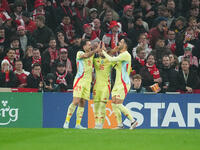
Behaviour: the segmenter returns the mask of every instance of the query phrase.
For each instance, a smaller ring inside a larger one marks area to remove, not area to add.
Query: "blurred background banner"
[[[139,124],[138,128],[200,128],[200,94],[137,94],[129,93],[124,101],[124,105],[130,110],[132,115],[138,120]],[[43,98],[44,102],[43,105],[44,110],[43,117],[43,127],[49,127],[58,128],[62,127],[64,122],[67,109],[72,100],[72,93],[44,93]],[[82,122],[82,125],[89,128],[94,128],[94,114],[93,102],[91,99],[86,106]],[[112,128],[116,126],[116,122],[114,114],[111,105],[111,101],[109,101],[106,108],[107,114],[104,126],[104,128]],[[130,121],[123,116],[123,123],[127,129],[130,125]],[[76,114],[75,112],[70,123],[70,127],[75,127],[75,120]]]
[[[5,93],[7,92],[3,93],[4,92],[0,93],[0,127],[11,127],[30,128],[41,128],[42,126],[42,93]]]
[[[124,102],[124,104],[131,112],[132,116],[136,118],[139,124],[138,123],[138,128],[196,128],[200,129],[200,95],[198,94],[133,94],[128,94]],[[123,123],[126,127],[130,127],[130,123],[128,119],[124,120],[123,118]]]
[[[106,106],[106,115],[105,122],[103,128],[115,128],[117,126],[117,122],[111,105],[112,101],[111,100],[109,101],[108,102]],[[89,100],[91,101],[88,101],[88,128],[93,128],[95,127],[94,114],[94,105],[93,100]]]
[[[131,112],[132,116],[136,118],[138,122],[138,128],[188,128],[200,129],[200,94],[137,94],[129,93],[125,99],[124,104]],[[72,101],[72,93],[10,93],[2,92],[0,95],[0,127],[31,127],[58,128],[62,128],[66,115],[68,107]],[[94,128],[94,114],[93,101],[91,100],[86,103],[85,110],[81,124],[86,127],[90,128]],[[111,103],[111,99],[107,104],[107,109],[106,107],[107,115],[105,121],[104,128],[112,128],[116,126],[116,122],[114,114],[112,110]],[[71,119],[70,128],[75,127],[76,110]],[[123,123],[125,126],[125,128],[129,128],[131,122],[123,116]]]
[[[67,112],[67,109],[71,102],[72,102],[72,98],[73,94],[71,93],[44,93],[43,96],[43,127],[46,128],[62,128],[64,123]],[[87,102],[85,108],[85,109],[82,121],[82,125],[86,127],[87,127],[88,123],[87,114],[88,116],[88,111]],[[76,110],[71,119],[69,127],[71,127],[69,128],[75,127]]]

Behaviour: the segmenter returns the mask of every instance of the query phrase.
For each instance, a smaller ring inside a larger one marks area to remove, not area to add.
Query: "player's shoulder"
[[[131,54],[127,51],[123,52],[127,55],[129,55]]]
[[[131,54],[127,51],[125,52],[127,57],[130,58],[131,58]]]
[[[112,62],[105,58],[103,58],[104,64],[108,66],[113,64],[115,62]]]
[[[127,51],[125,51],[119,54],[125,57],[130,57],[131,56],[129,52]]]
[[[80,58],[81,54],[82,55],[86,53],[83,51],[78,51],[77,54],[77,58]]]
[[[79,51],[78,50],[77,55],[84,54],[86,53],[83,51]]]

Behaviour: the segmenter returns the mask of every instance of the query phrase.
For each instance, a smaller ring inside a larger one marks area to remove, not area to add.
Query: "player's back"
[[[120,53],[121,57],[120,55],[120,60],[117,62],[115,67],[116,73],[116,77],[115,84],[130,84],[130,80],[129,76],[131,68],[131,55],[127,52],[129,51],[124,51],[126,52]]]
[[[87,82],[91,82],[92,80],[93,63],[93,57],[95,56],[92,56],[88,58],[81,58],[81,54],[82,55],[86,52],[80,51],[78,51],[76,59],[77,67],[77,73],[75,77],[75,79],[79,79],[89,81]]]
[[[94,58],[94,62],[95,74],[95,79],[96,77],[95,84],[98,85],[103,85],[108,84],[110,80],[110,76],[112,67],[112,62],[111,62],[104,58],[100,57],[96,58]]]

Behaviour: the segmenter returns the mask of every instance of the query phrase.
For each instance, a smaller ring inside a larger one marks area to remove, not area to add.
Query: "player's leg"
[[[106,113],[106,103],[108,102],[102,101],[101,101],[99,105],[100,105],[99,108],[100,106],[99,111],[99,116],[100,114],[99,119],[99,121],[100,127],[102,130],[105,119]]]
[[[97,118],[95,121],[96,121],[95,126],[95,128],[100,129],[104,128],[103,127],[104,121],[105,121],[106,111],[106,104],[109,99],[110,92],[109,89],[105,88],[102,88],[105,86],[101,85],[103,86],[99,86],[99,88],[97,88],[94,98],[95,98],[94,100],[98,102],[96,104],[98,105],[97,108],[99,110],[95,111]]]
[[[69,105],[66,118],[65,123],[63,127],[66,128],[70,127],[69,126],[69,123],[71,118],[73,114],[81,99],[83,91],[82,84],[83,83],[79,81],[78,84],[76,84],[77,85],[73,87],[73,100],[71,104]],[[74,81],[75,84],[76,82],[77,80],[76,78]]]
[[[115,103],[118,109],[131,121],[133,121],[134,120],[129,110],[122,104],[123,102],[123,100],[117,99],[116,98],[116,103]]]
[[[63,128],[69,128],[69,123],[72,116],[74,112],[80,101],[80,98],[76,97],[74,97],[72,102],[69,106],[67,112],[66,118]]]
[[[110,87],[108,84],[107,88],[103,88],[100,93],[100,104],[99,115],[100,113],[99,119],[100,129],[104,128],[103,127],[106,115],[106,105],[109,99],[110,95],[110,88],[108,87]]]
[[[112,108],[116,118],[117,124],[117,129],[119,126],[119,128],[123,127],[122,122],[121,112],[117,106],[116,101],[116,96],[113,96],[112,99]]]
[[[94,112],[95,124],[95,128],[99,128],[99,119],[100,115],[99,112],[100,114],[99,108],[100,110],[100,101],[97,101],[95,98],[94,100]]]
[[[81,126],[81,123],[84,111],[85,102],[86,100],[82,98],[81,97],[79,104],[76,115],[76,128],[82,129],[86,129],[85,128]]]
[[[116,104],[116,100],[118,96],[119,97],[120,96],[119,91],[119,89],[122,87],[119,87],[119,86],[115,84],[112,90],[112,107],[113,111],[115,114],[116,119],[117,123],[117,127],[115,128],[123,128],[122,119],[121,112],[118,108]]]
[[[130,129],[134,129],[137,125],[138,123],[137,122],[132,116],[130,112],[123,104],[123,100],[119,99],[116,99],[116,105],[117,107],[120,111],[121,112],[131,121],[131,125]]]
[[[100,105],[99,92],[99,88],[98,90],[96,83],[93,89],[93,93],[94,107],[94,112],[95,126],[94,128],[97,129],[99,128],[99,113]]]
[[[90,98],[90,89],[91,85],[87,83],[89,82],[85,81],[84,81],[82,85],[81,94],[81,98],[79,102],[79,105],[77,111],[76,118],[77,116],[76,120],[77,118],[76,123],[76,128],[81,129],[87,129],[83,127],[81,125],[82,116],[83,118],[84,108],[86,100],[89,100]]]

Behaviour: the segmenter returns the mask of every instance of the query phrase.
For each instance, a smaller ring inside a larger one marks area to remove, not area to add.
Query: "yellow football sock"
[[[95,121],[95,125],[98,124],[99,116],[100,102],[99,101],[95,101],[94,104],[94,115]]]
[[[105,120],[106,112],[106,103],[104,102],[100,102],[100,109],[99,110],[100,114],[99,123],[103,125]]]
[[[112,103],[112,107],[113,111],[115,114],[115,115],[117,122],[118,125],[121,125],[122,123],[121,111],[118,109],[117,104]]]
[[[134,120],[129,110],[122,104],[117,104],[117,106],[122,113],[131,121],[133,121]]]
[[[67,114],[65,122],[68,122],[69,123],[72,116],[76,108],[76,104],[75,106],[73,103],[71,103],[68,108]]]
[[[84,111],[84,107],[82,107],[78,106],[77,113],[76,112],[76,117],[77,121],[76,119],[76,125],[80,125],[81,123],[81,122],[83,115]]]

